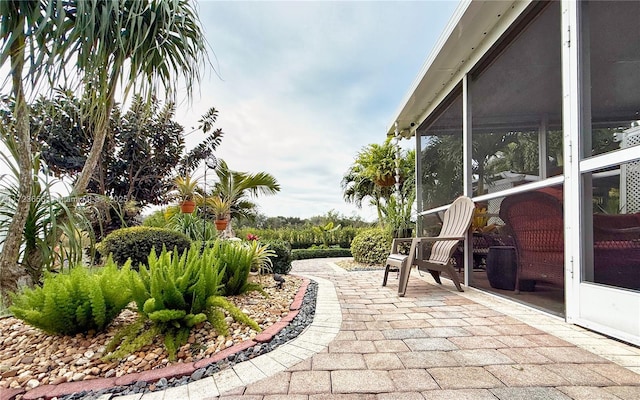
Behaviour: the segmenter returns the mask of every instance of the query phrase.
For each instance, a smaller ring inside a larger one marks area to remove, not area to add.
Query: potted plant
[[[197,196],[198,180],[187,175],[177,177],[174,182],[175,184],[175,195],[179,198],[181,211],[183,213],[193,213],[195,209],[196,204],[195,200]]]
[[[488,211],[486,205],[478,204],[474,209],[471,227],[472,233],[487,233],[491,232],[495,230],[497,226],[494,224],[488,224],[489,218]]]
[[[358,155],[358,159],[364,168],[364,174],[377,185],[383,187],[392,186],[395,182],[396,150],[396,146],[388,139],[383,145],[371,144],[363,151]]]
[[[229,199],[219,196],[215,196],[207,199],[207,205],[212,211],[215,215],[215,219],[214,222],[216,226],[216,229],[221,231],[225,229],[227,225],[231,210],[231,203]]]

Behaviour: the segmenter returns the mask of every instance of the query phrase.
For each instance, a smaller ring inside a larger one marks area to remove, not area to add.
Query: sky
[[[410,87],[457,6],[457,1],[383,2],[222,2],[201,0],[198,5],[201,22],[211,49],[211,57],[217,73],[208,72],[196,90],[191,104],[180,100],[175,120],[183,125],[188,133],[198,126],[197,120],[212,106],[219,111],[216,127],[226,133],[215,154],[226,161],[230,169],[248,172],[268,172],[276,178],[282,188],[278,195],[258,197],[259,211],[270,217],[281,216],[307,218],[334,210],[345,216],[360,216],[369,222],[376,218],[375,210],[365,204],[361,210],[344,201],[340,182],[359,151],[370,143],[383,143],[387,130]],[[205,136],[197,130],[187,136],[187,147],[192,147]],[[413,148],[413,141],[405,141],[403,147]]]
[[[267,172],[275,177],[281,188],[278,194],[256,198],[259,212],[269,217],[278,216],[308,218],[334,211],[348,217],[358,216],[367,221],[376,220],[375,209],[365,204],[361,210],[344,201],[340,182],[359,152],[370,143],[382,143],[404,98],[458,4],[456,0],[424,1],[282,1],[264,2],[199,0],[197,6],[202,26],[208,42],[213,68],[208,68],[189,102],[185,90],[178,94],[175,120],[185,127],[187,150],[204,139],[204,133],[198,130],[198,120],[213,106],[220,112],[215,127],[226,132],[214,156],[224,159],[231,170],[254,173]],[[403,148],[413,148],[413,140],[400,142]],[[208,172],[208,182],[213,184],[215,173]],[[205,171],[202,167],[195,175],[202,177]]]

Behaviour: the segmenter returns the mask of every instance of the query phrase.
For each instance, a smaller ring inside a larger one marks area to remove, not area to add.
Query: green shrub
[[[140,264],[146,264],[147,260],[152,248],[159,252],[164,245],[169,249],[177,248],[179,254],[190,247],[190,239],[183,234],[170,229],[140,226],[119,229],[107,235],[98,247],[99,252],[104,256],[111,254],[115,262],[121,265],[125,263],[127,259],[131,259],[132,269],[138,270]]]
[[[251,290],[261,290],[259,285],[248,282],[248,278],[252,268],[257,262],[257,253],[259,249],[259,243],[253,241],[249,243],[236,240],[216,240],[213,244],[209,243],[208,247],[213,250],[213,254],[219,264],[219,269],[224,269],[224,274],[222,278],[222,283],[224,287],[222,293],[226,296],[238,295]]]
[[[202,240],[204,241],[215,240],[219,234],[213,222],[205,220],[194,214],[183,213],[179,212],[172,215],[168,220],[169,221],[165,227],[172,230],[183,233],[191,240]]]
[[[317,248],[313,249],[294,249],[290,252],[293,260],[311,259],[318,258],[345,257],[351,257],[352,255],[350,249],[338,248],[330,248],[326,249],[322,248]]]
[[[13,305],[10,309],[16,317],[48,333],[54,334],[71,335],[91,330],[100,331],[104,330],[131,300],[131,293],[127,284],[132,273],[127,262],[121,270],[112,260],[108,258],[106,265],[93,273],[86,268],[81,266],[74,267],[69,273],[45,275],[43,287],[27,288],[21,293],[12,297]]]
[[[141,316],[136,323],[126,327],[116,334],[107,347],[107,360],[120,358],[150,343],[156,335],[164,335],[164,342],[169,354],[170,359],[174,359],[178,348],[186,343],[191,329],[197,324],[208,320],[218,334],[227,335],[228,328],[223,310],[227,311],[235,320],[244,323],[259,332],[259,326],[231,303],[221,296],[223,289],[223,279],[225,275],[224,260],[217,257],[218,242],[201,250],[196,243],[180,255],[177,251],[169,252],[164,247],[158,256],[153,249],[148,258],[148,268],[142,264],[139,273],[131,273],[130,282],[133,297]]]
[[[292,251],[290,245],[286,242],[280,239],[276,239],[266,240],[260,239],[260,242],[269,245],[269,249],[276,253],[271,257],[272,269],[273,273],[284,274],[288,274],[292,267],[291,263],[292,259]]]
[[[157,210],[145,217],[142,223],[144,226],[151,227],[158,227],[162,228],[166,227],[170,223],[169,219],[166,215],[166,209],[160,209],[162,210]]]
[[[253,234],[259,237],[259,240],[264,241],[279,239],[289,243],[292,249],[307,249],[314,245],[318,246],[324,244],[325,239],[329,247],[334,246],[338,246],[342,248],[349,248],[352,240],[364,228],[346,227],[342,227],[332,232],[326,232],[324,233],[313,226],[305,226],[305,227],[270,229],[266,229],[244,228],[236,230],[237,237],[246,238],[248,234]]]
[[[392,239],[390,233],[384,229],[376,228],[372,228],[364,231],[357,235],[352,242],[351,247],[351,252],[355,261],[357,262],[369,264],[384,264],[384,263],[390,252]]]

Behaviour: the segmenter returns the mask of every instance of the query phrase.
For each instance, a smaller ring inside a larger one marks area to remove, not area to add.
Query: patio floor
[[[435,285],[429,275],[421,278],[415,272],[411,276],[406,297],[397,297],[397,281],[392,273],[388,287],[381,287],[382,271],[346,272],[329,259],[296,261],[292,272],[315,280],[319,286],[316,316],[313,323],[297,338],[276,350],[199,381],[156,393],[103,398],[124,400],[189,399],[261,399],[266,400],[289,399],[475,399],[640,399],[640,349],[566,323],[561,319],[470,288],[463,293],[456,292],[449,281],[443,280],[444,286]]]

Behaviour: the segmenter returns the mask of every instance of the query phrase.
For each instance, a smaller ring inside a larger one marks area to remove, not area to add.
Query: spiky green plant
[[[261,286],[248,280],[252,267],[257,264],[256,253],[259,248],[259,243],[253,242],[248,244],[237,240],[216,240],[210,247],[219,261],[221,268],[224,268],[225,274],[223,279],[224,287],[223,291],[224,295],[229,296],[238,295],[253,290],[262,290]]]
[[[236,307],[221,296],[224,287],[225,261],[217,256],[216,246],[206,247],[201,251],[197,244],[193,244],[189,249],[180,255],[176,250],[170,252],[164,248],[158,256],[153,249],[148,258],[148,266],[141,266],[139,273],[130,275],[130,286],[140,317],[135,325],[116,335],[107,348],[108,352],[114,351],[106,357],[108,359],[120,358],[151,342],[156,335],[162,334],[170,359],[175,359],[178,348],[186,343],[191,330],[195,325],[208,320],[219,334],[226,334],[228,330],[223,310],[227,311],[234,319],[259,331],[259,326]],[[114,352],[117,346],[121,347]]]
[[[194,214],[183,213],[177,212],[170,216],[167,223],[164,226],[170,229],[178,231],[183,233],[192,240],[196,240],[205,241],[214,240],[219,236],[214,224]]]
[[[249,248],[253,252],[252,263],[252,271],[256,271],[260,274],[268,274],[273,272],[273,263],[271,258],[276,256],[276,252],[270,248],[269,244],[264,244],[256,240],[245,242],[245,246]]]
[[[0,246],[4,246],[8,236],[9,226],[21,206],[28,210],[21,239],[19,261],[31,278],[31,283],[40,285],[43,271],[49,271],[65,264],[76,265],[82,261],[84,245],[94,243],[94,233],[82,207],[72,208],[68,207],[68,199],[55,193],[63,182],[49,178],[47,167],[42,165],[38,153],[32,158],[31,196],[27,199],[21,199],[19,189],[19,169],[12,159],[17,157],[15,150],[10,143],[6,143],[10,154],[0,154],[0,162],[11,173],[0,175]],[[53,231],[59,231],[64,234],[52,246],[46,239]],[[63,221],[58,217],[63,214],[67,217]]]
[[[10,309],[16,317],[48,333],[55,334],[70,335],[91,330],[103,331],[131,300],[131,292],[123,282],[129,282],[131,273],[128,262],[121,270],[110,258],[104,267],[99,269],[94,272],[82,266],[73,267],[69,273],[47,274],[42,287],[26,288],[21,293],[12,295],[13,304]]]

